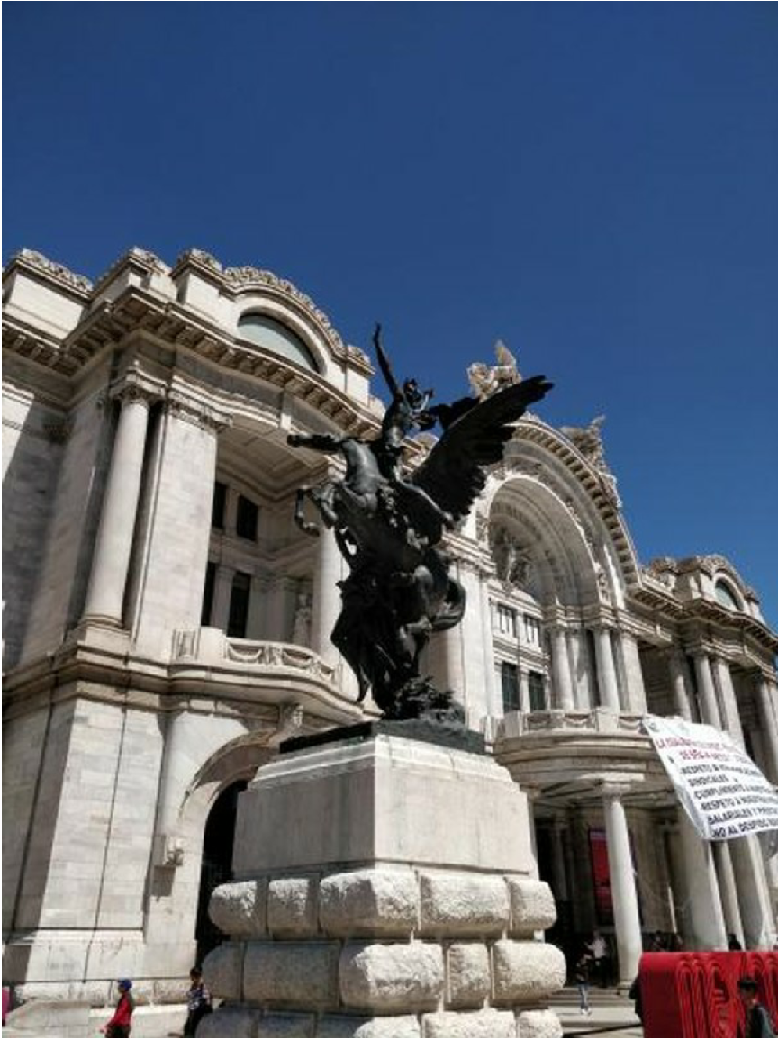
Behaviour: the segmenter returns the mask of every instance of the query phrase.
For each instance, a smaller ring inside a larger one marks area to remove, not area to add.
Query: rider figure
[[[400,387],[381,344],[381,325],[377,323],[374,334],[374,343],[380,368],[392,396],[392,401],[384,414],[380,447],[376,453],[382,473],[389,480],[398,480],[403,441],[415,428],[426,431],[436,424],[436,417],[427,409],[434,390],[421,391],[416,380],[412,378],[406,379]]]

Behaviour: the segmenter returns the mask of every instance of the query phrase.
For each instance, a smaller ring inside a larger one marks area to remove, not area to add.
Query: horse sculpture
[[[288,444],[343,456],[346,466],[344,478],[298,489],[294,520],[308,535],[319,536],[319,528],[305,519],[304,502],[310,497],[349,565],[349,575],[340,585],[343,606],[330,638],[357,676],[360,701],[371,690],[377,707],[389,718],[430,717],[462,722],[463,713],[450,691],[437,691],[429,678],[419,675],[419,658],[432,633],[454,627],[465,615],[465,589],[449,575],[449,555],[438,546],[446,531],[465,517],[485,483],[485,468],[501,459],[503,447],[528,404],[541,399],[552,386],[541,375],[510,386],[481,402],[471,398],[429,408],[432,391],[419,392],[413,379],[397,384],[381,344],[380,326],[376,328],[375,343],[380,365],[393,396],[378,437],[372,440],[326,434],[290,434]],[[401,442],[415,429],[428,429],[439,421],[444,433],[421,465],[411,474],[402,473]]]

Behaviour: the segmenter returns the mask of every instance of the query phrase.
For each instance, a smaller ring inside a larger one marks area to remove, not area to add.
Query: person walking
[[[601,988],[606,988],[607,984],[606,969],[607,971],[606,963],[608,952],[607,944],[599,931],[595,931],[591,942],[589,945],[593,962],[594,969]]]
[[[133,1001],[131,995],[132,982],[128,979],[119,979],[118,986],[120,995],[114,1015],[101,1030],[106,1037],[131,1037],[131,1021],[133,1010]]]
[[[591,1015],[591,1011],[589,1003],[589,992],[591,956],[587,950],[584,950],[576,964],[575,969],[575,980],[579,995],[579,1010],[582,1015],[587,1016]]]
[[[738,1036],[753,1037],[774,1037],[775,1034],[771,1017],[768,1011],[758,1000],[758,987],[755,979],[748,977],[741,977],[737,984],[738,995],[744,1007],[746,1019],[745,1033],[740,1032],[738,1027]]]
[[[200,968],[196,966],[190,970],[191,985],[187,995],[187,1005],[188,1011],[184,1031],[184,1037],[195,1037],[198,1025],[202,1018],[211,1013],[212,1009],[211,997],[203,982],[202,972]]]

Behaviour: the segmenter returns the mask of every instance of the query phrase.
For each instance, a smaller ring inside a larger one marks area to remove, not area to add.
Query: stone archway
[[[244,733],[230,738],[225,731],[225,742],[216,748],[195,773],[185,790],[177,799],[178,808],[170,822],[171,833],[175,835],[175,847],[157,849],[150,883],[146,934],[148,975],[159,978],[185,979],[198,954],[197,925],[201,884],[203,877],[203,856],[208,822],[215,808],[219,819],[218,800],[223,793],[240,785],[246,785],[273,753],[263,742],[261,735]],[[185,761],[181,760],[171,771],[183,768]],[[211,719],[214,725],[220,720]]]
[[[221,790],[210,810],[205,824],[197,912],[195,924],[196,960],[201,964],[207,953],[227,938],[211,920],[208,911],[211,894],[217,886],[232,879],[232,857],[239,796],[248,787],[248,780],[236,780]]]

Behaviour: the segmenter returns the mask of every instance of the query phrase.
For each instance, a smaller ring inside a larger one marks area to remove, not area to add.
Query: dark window
[[[753,741],[752,734],[748,729],[744,728],[743,733],[745,749],[748,756],[756,763],[756,756]]]
[[[528,682],[530,711],[542,711],[546,710],[545,684],[543,675],[534,671],[530,671],[528,675]]]
[[[211,625],[215,582],[216,568],[215,562],[209,561],[207,565],[205,577],[201,618],[201,625],[206,627]]]
[[[236,572],[233,579],[231,593],[229,617],[227,635],[234,638],[244,638],[247,627],[251,576],[242,572]]]
[[[592,680],[592,696],[594,707],[602,707],[596,650],[595,645],[594,634],[591,629],[586,629],[586,638],[590,667],[590,673]]]
[[[239,537],[255,541],[257,540],[258,526],[258,509],[257,505],[240,494],[238,500],[236,532]]]
[[[504,712],[516,711],[520,710],[520,698],[519,671],[517,665],[507,662],[501,662],[502,699]]]
[[[692,655],[685,655],[686,665],[686,674],[688,678],[690,686],[690,705],[692,717],[692,721],[700,723],[702,719],[702,715],[700,701],[700,696],[694,659]]]
[[[227,488],[225,484],[218,481],[214,483],[214,489],[212,507],[212,527],[220,530],[224,530],[224,518]]]

